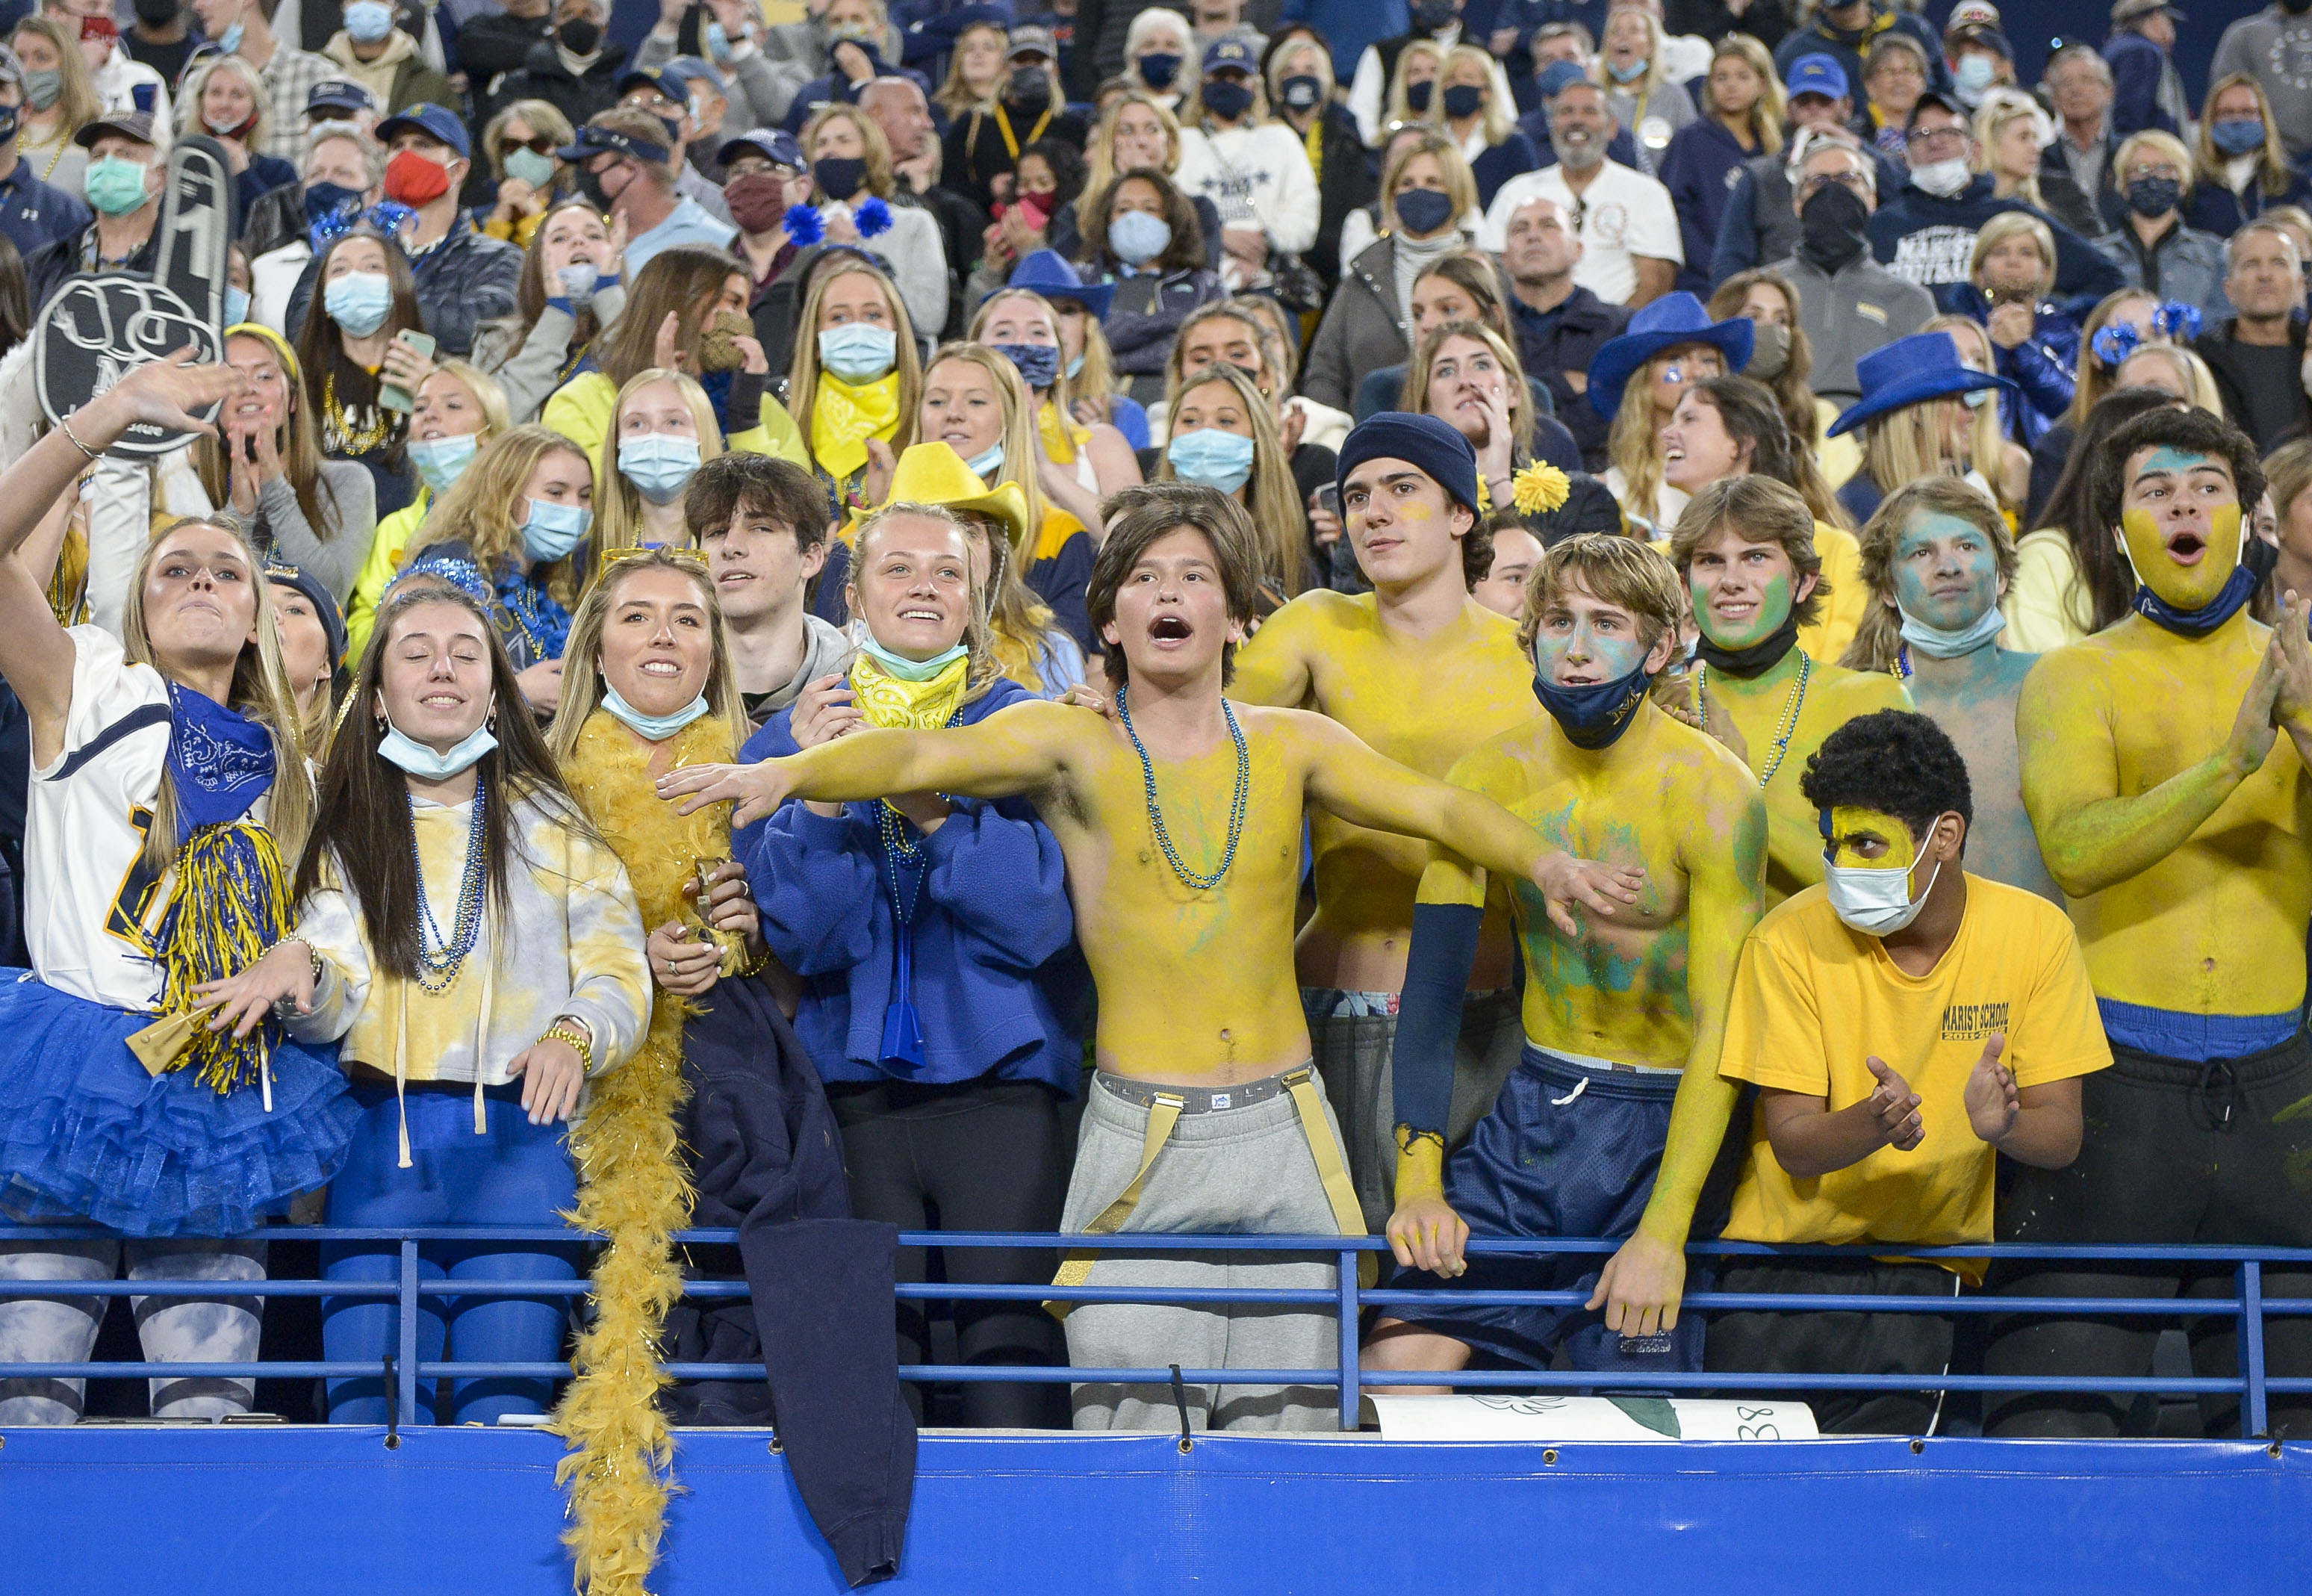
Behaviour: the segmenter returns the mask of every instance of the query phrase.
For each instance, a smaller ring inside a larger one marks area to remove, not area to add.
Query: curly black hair
[[[1947,734],[1928,715],[1890,708],[1858,717],[1835,730],[1808,760],[1800,785],[1806,802],[1820,811],[1848,804],[1899,818],[1918,838],[1924,837],[1939,815],[1955,811],[1972,828],[1971,786],[1966,763]]]
[[[2091,467],[2091,531],[2105,538],[2120,527],[2125,493],[2126,463],[2136,452],[2163,446],[2214,457],[2229,465],[2244,517],[2252,517],[2266,487],[2255,445],[2246,434],[2224,418],[2197,408],[2161,408],[2142,414],[2121,426],[2106,440]]]

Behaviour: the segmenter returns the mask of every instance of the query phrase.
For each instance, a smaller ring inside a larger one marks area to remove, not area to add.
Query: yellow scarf
[[[814,391],[811,421],[811,453],[821,469],[839,482],[863,469],[867,460],[866,442],[871,436],[889,443],[895,434],[899,417],[899,375],[896,369],[884,377],[856,387],[822,371]]]
[[[1078,452],[1089,443],[1091,435],[1089,429],[1063,419],[1053,402],[1047,399],[1038,410],[1038,424],[1047,455],[1055,465],[1067,466],[1074,462]]]
[[[957,659],[927,680],[915,681],[890,674],[863,651],[854,661],[849,678],[855,701],[871,726],[881,729],[935,730],[945,727],[962,702],[970,667],[969,655]]]

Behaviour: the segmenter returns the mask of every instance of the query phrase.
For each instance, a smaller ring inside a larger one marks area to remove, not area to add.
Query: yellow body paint
[[[2264,760],[2181,845],[2123,880],[2102,881],[2103,864],[2125,844],[2128,817],[2098,811],[2109,799],[2150,797],[2167,782],[2187,787],[2224,744],[2272,634],[2243,611],[2202,639],[2181,637],[2134,614],[2081,642],[2043,655],[2026,680],[2017,710],[2024,799],[2056,880],[2097,889],[2068,899],[2098,997],[2199,1015],[2268,1015],[2296,1008],[2305,996],[2301,948],[2312,910],[2312,789],[2291,737],[2281,733]],[[2145,573],[2177,569],[2163,557]]]
[[[1515,624],[1471,601],[1450,625],[1425,637],[1409,638],[1381,626],[1376,596],[1307,592],[1276,612],[1239,652],[1229,696],[1237,702],[1310,709],[1341,723],[1377,751],[1422,774],[1444,778],[1460,759],[1488,738],[1528,721],[1537,714],[1531,662],[1517,646]],[[1352,825],[1327,812],[1310,815],[1317,910],[1300,934],[1296,960],[1300,984],[1353,990],[1401,990],[1415,894],[1429,855],[1425,843]],[[1470,978],[1473,990],[1509,985],[1511,926],[1498,893]],[[1427,510],[1416,503],[1397,506],[1397,514]]]
[[[1859,806],[1839,805],[1832,808],[1828,863],[1842,867],[1908,870],[1916,861],[1916,847],[1906,825],[1896,817]],[[1884,851],[1870,855],[1865,846],[1873,842],[1885,844]]]
[[[2209,541],[2195,565],[2179,565],[2167,551],[2166,532],[2159,517],[2150,509],[2127,509],[2122,514],[2122,531],[2130,563],[2141,582],[2168,604],[2181,609],[2201,609],[2217,599],[2238,562],[2242,519],[2238,504],[2213,508],[2209,516]]]

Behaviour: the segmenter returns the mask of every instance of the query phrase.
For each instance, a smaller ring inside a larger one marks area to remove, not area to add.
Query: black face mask
[[[867,166],[863,159],[828,157],[815,162],[812,170],[819,187],[831,199],[848,202],[866,182]]]
[[[1013,70],[1010,76],[1005,97],[1013,103],[1024,109],[1038,108],[1049,103],[1051,93],[1048,73],[1041,66],[1023,66]]]
[[[0,145],[4,145],[15,137],[19,127],[19,110],[15,107],[0,106]]]
[[[1246,114],[1252,108],[1255,97],[1252,90],[1245,84],[1218,78],[1205,80],[1200,91],[1204,108],[1214,117],[1224,122],[1231,122]]]
[[[604,189],[603,181],[606,172],[596,172],[582,163],[574,170],[574,178],[579,192],[601,213],[609,214],[613,203],[613,197]]]
[[[1421,82],[1408,84],[1406,90],[1407,108],[1416,113],[1425,113],[1431,103],[1434,81],[1425,80]]]
[[[1412,20],[1416,31],[1434,34],[1453,23],[1458,19],[1458,10],[1452,0],[1420,0],[1414,11]]]
[[[175,20],[180,11],[177,0],[135,0],[135,11],[139,22],[149,27],[157,28],[164,27]]]
[[[1870,214],[1861,197],[1843,183],[1826,183],[1806,201],[1800,211],[1801,235],[1799,255],[1827,275],[1833,275],[1856,259],[1864,251],[1864,231]]]
[[[2312,0],[2280,0],[2281,9],[2288,13],[2293,15],[2300,15],[2312,9]]]
[[[1756,644],[1738,650],[1725,650],[1713,643],[1704,629],[1698,635],[1697,655],[1711,670],[1745,680],[1756,678],[1779,662],[1795,646],[1799,627],[1795,603],[1781,627]]]
[[[600,25],[589,20],[575,19],[561,23],[556,31],[563,47],[575,56],[591,55],[600,44],[601,31]]]

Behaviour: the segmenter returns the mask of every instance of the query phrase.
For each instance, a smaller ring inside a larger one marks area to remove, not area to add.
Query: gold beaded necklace
[[[1762,789],[1769,785],[1783,762],[1801,710],[1810,675],[1811,657],[1800,651],[1800,670],[1786,697],[1766,766],[1757,779]],[[1697,715],[1703,731],[1707,732],[1706,680],[1708,668],[1706,662],[1698,662],[1695,671]]]

